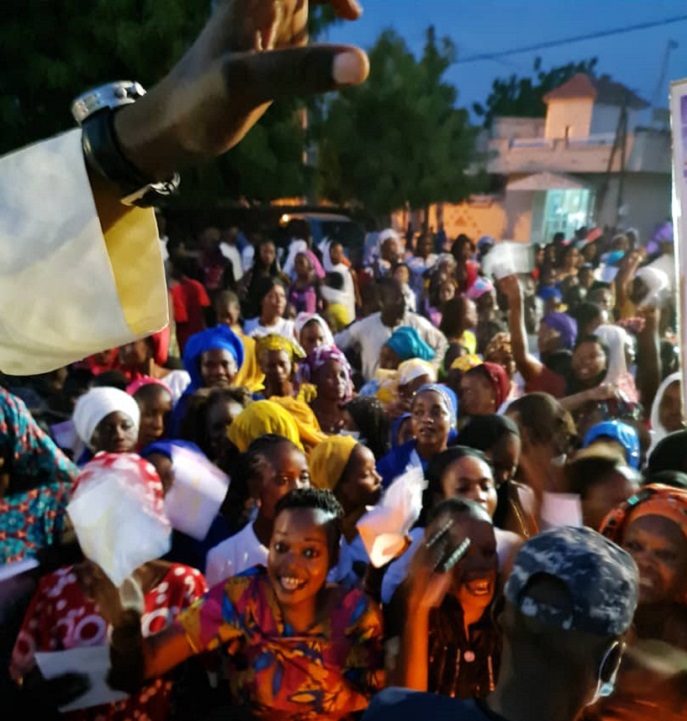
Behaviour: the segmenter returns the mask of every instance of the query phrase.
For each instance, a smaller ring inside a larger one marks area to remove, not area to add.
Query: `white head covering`
[[[635,273],[635,278],[640,278],[647,287],[648,292],[639,305],[652,305],[656,307],[662,304],[665,294],[670,290],[670,280],[667,274],[663,271],[657,268],[649,266],[645,266],[638,269]]]
[[[91,389],[77,400],[72,419],[78,435],[85,444],[90,446],[93,435],[99,423],[111,413],[119,411],[130,417],[134,425],[138,428],[140,417],[140,409],[133,397],[114,387],[97,387]]]
[[[667,429],[660,423],[660,408],[661,402],[666,391],[669,386],[676,381],[681,382],[682,378],[681,372],[676,372],[667,376],[660,385],[656,393],[651,409],[650,419],[652,440],[651,449],[664,437],[668,434]]]
[[[620,378],[628,373],[625,351],[627,346],[631,343],[630,337],[626,330],[619,326],[611,324],[606,324],[598,327],[593,333],[609,348],[608,370],[605,378],[603,382],[615,384]]]
[[[311,321],[315,321],[321,327],[323,336],[323,344],[328,347],[335,345],[334,339],[330,328],[325,319],[318,314],[312,313],[300,312],[297,316],[294,322],[295,329],[298,342],[301,343],[301,333],[305,325]]]

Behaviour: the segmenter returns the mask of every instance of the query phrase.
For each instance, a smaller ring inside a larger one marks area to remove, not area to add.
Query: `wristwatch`
[[[119,108],[135,102],[145,94],[145,90],[139,83],[131,81],[117,81],[88,90],[73,101],[71,108],[72,115],[82,129],[82,145],[85,158],[90,168],[100,175],[121,188],[121,200],[124,204],[142,207],[150,207],[156,205],[162,197],[171,195],[179,189],[180,177],[176,174],[164,181],[153,181],[145,176],[123,153],[117,139],[113,121],[115,113]]]

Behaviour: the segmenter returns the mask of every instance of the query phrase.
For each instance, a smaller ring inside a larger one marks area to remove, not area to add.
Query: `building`
[[[555,232],[562,231],[569,238],[577,228],[587,225],[634,227],[645,238],[658,223],[671,215],[671,139],[667,124],[650,126],[649,104],[629,89],[605,76],[597,78],[578,74],[543,97],[548,110],[544,118],[497,117],[481,139],[481,149],[486,158],[486,169],[501,190],[454,206],[442,205],[432,209],[430,224],[436,228],[440,221],[451,238],[463,232],[474,238],[489,234],[497,238],[539,243],[549,242]]]

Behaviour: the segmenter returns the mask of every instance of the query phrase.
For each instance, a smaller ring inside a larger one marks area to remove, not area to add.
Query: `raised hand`
[[[115,116],[115,130],[124,153],[147,177],[162,180],[184,166],[209,160],[233,147],[258,120],[272,101],[280,98],[320,93],[363,82],[369,71],[367,55],[357,47],[342,45],[307,45],[308,0],[222,0],[195,42],[171,72],[137,102],[121,109]],[[339,17],[355,20],[362,12],[354,0],[330,0]]]

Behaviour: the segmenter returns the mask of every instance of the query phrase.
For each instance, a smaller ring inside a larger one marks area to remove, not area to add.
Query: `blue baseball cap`
[[[504,590],[505,598],[526,616],[538,619],[545,624],[569,631],[579,631],[602,636],[614,636],[624,634],[631,627],[638,600],[639,573],[633,558],[617,545],[597,532],[587,527],[555,527],[543,531],[526,541],[515,556],[513,567]],[[561,609],[554,604],[536,600],[528,591],[530,584],[547,575],[558,580],[567,588],[571,602]]]

